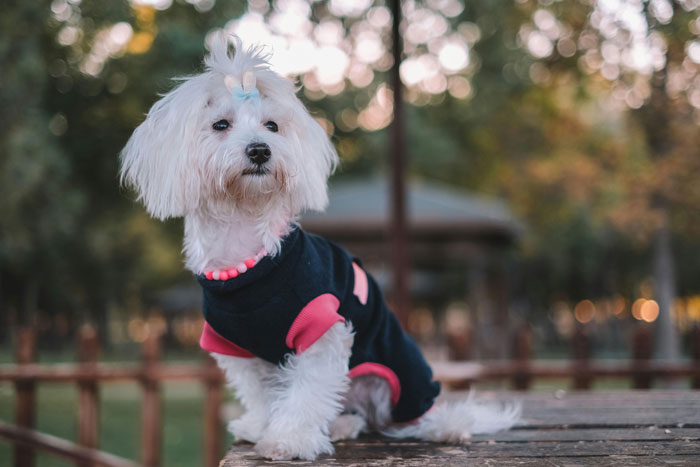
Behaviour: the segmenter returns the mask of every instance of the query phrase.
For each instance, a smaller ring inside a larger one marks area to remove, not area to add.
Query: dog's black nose
[[[258,165],[261,165],[265,163],[270,159],[271,155],[271,151],[269,146],[265,143],[250,143],[246,148],[246,154],[251,161],[252,162]]]

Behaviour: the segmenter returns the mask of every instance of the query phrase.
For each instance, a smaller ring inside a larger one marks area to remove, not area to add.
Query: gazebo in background
[[[406,190],[407,234],[411,261],[410,288],[411,304],[405,324],[419,339],[422,334],[434,335],[435,322],[442,322],[454,358],[504,358],[509,327],[509,278],[508,255],[523,228],[503,203],[497,200],[469,194],[438,185],[408,181]],[[300,221],[305,230],[322,235],[341,244],[360,258],[366,268],[372,272],[381,287],[391,295],[389,238],[390,190],[386,179],[377,176],[364,179],[342,180],[331,183],[329,209],[324,213],[306,213]]]

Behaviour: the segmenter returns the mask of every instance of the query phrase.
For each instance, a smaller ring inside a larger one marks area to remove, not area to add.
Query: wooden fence
[[[655,380],[687,380],[691,388],[700,390],[700,327],[693,328],[688,336],[691,343],[691,359],[683,361],[665,361],[652,359],[653,347],[653,329],[650,324],[640,323],[633,332],[630,347],[630,358],[621,360],[597,360],[593,358],[593,346],[588,326],[580,324],[571,340],[571,358],[567,360],[532,360],[532,350],[533,338],[530,326],[526,325],[516,331],[510,344],[512,359],[480,362],[455,360],[431,363],[437,379],[447,386],[456,389],[469,387],[472,383],[491,380],[510,380],[513,388],[519,390],[528,390],[534,379],[570,379],[572,389],[589,390],[597,378],[629,380],[633,389],[650,389]],[[469,340],[463,336],[450,342],[451,357],[464,358],[470,345]]]
[[[137,382],[142,388],[141,440],[141,457],[143,467],[161,466],[162,422],[161,386],[164,381],[185,380],[201,382],[205,388],[204,415],[204,453],[203,466],[217,467],[222,453],[220,443],[223,376],[211,358],[205,365],[189,364],[160,364],[160,338],[155,335],[150,335],[142,345],[142,362],[134,365],[98,363],[99,345],[97,334],[92,326],[82,326],[79,335],[77,364],[36,365],[36,334],[30,329],[19,330],[17,337],[17,365],[0,365],[0,381],[10,381],[14,383],[16,395],[16,425],[0,422],[0,438],[6,438],[14,444],[14,467],[33,467],[35,463],[35,450],[40,449],[76,462],[77,466],[136,467],[137,463],[99,451],[99,383],[129,381]],[[38,383],[75,383],[78,388],[78,423],[77,444],[34,431],[36,420],[36,387]]]
[[[204,466],[218,466],[221,452],[220,439],[223,377],[211,358],[205,365],[171,363],[167,365],[160,363],[160,342],[158,336],[151,336],[143,343],[141,364],[135,365],[98,363],[99,345],[96,332],[92,327],[84,326],[79,333],[78,364],[36,365],[36,338],[33,331],[26,329],[18,332],[17,365],[0,365],[0,381],[12,381],[16,391],[16,425],[0,422],[0,436],[14,443],[14,467],[30,467],[34,465],[34,450],[40,449],[74,461],[79,466],[133,467],[140,464],[99,451],[99,384],[116,381],[135,381],[141,385],[143,397],[142,404],[141,433],[142,465],[149,467],[161,465],[161,383],[170,380],[192,380],[201,382],[206,390],[204,413]],[[514,389],[527,390],[534,379],[565,378],[571,380],[573,389],[590,389],[596,378],[621,378],[630,380],[633,388],[648,390],[656,379],[689,379],[691,388],[700,389],[700,328],[695,328],[691,333],[692,360],[681,362],[662,362],[651,360],[652,346],[651,327],[642,324],[635,332],[632,340],[630,360],[592,360],[592,345],[585,326],[579,327],[572,341],[571,361],[532,361],[532,334],[528,326],[517,331],[511,343],[511,360],[485,362],[455,361],[432,363],[436,378],[449,388],[465,388],[477,381],[510,380]],[[77,444],[34,431],[36,415],[36,387],[37,383],[75,383],[79,390]],[[460,347],[468,346],[468,340],[458,339]],[[459,355],[463,350],[453,348],[453,353]]]

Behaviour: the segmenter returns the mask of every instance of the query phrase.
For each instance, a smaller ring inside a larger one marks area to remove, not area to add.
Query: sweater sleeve
[[[340,304],[339,300],[333,294],[327,293],[318,296],[307,303],[292,324],[287,334],[285,342],[288,347],[295,350],[297,354],[302,353],[317,341],[334,324],[338,322],[344,322],[345,320],[338,312]]]

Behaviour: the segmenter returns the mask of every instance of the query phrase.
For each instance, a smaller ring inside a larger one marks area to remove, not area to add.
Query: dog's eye
[[[265,126],[269,131],[274,132],[278,132],[278,125],[273,121],[269,121],[265,123]]]
[[[212,125],[212,128],[217,131],[223,131],[229,128],[230,124],[229,121],[223,119],[216,122]]]

